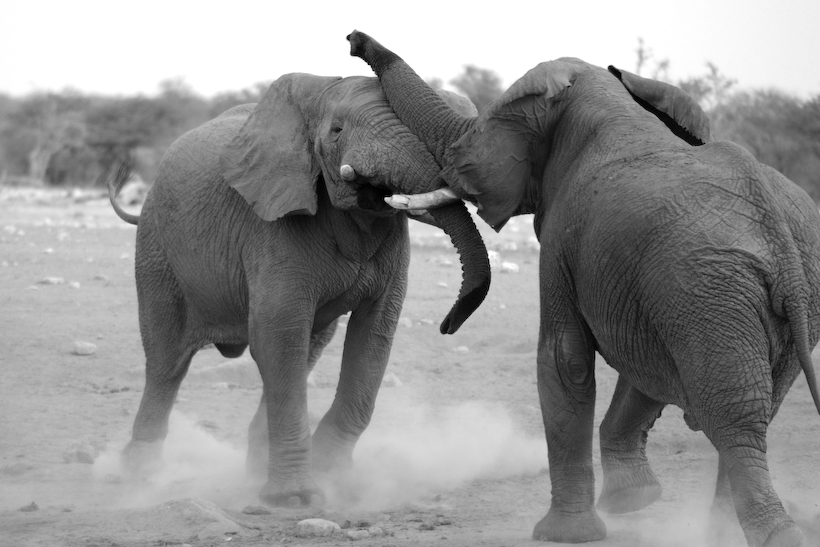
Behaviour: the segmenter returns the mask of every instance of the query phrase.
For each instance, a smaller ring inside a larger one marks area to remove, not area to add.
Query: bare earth
[[[351,473],[327,485],[328,503],[324,509],[265,509],[255,496],[261,486],[244,478],[246,431],[262,392],[258,373],[249,355],[228,361],[213,349],[198,353],[179,394],[165,448],[165,469],[149,482],[132,484],[121,477],[117,455],[127,442],[143,385],[143,354],[139,335],[133,269],[135,229],[119,220],[99,194],[0,189],[0,546],[140,547],[174,545],[390,545],[534,545],[530,531],[548,509],[550,485],[535,380],[535,352],[538,324],[538,253],[533,249],[531,219],[514,219],[500,235],[482,226],[486,244],[519,271],[496,271],[487,301],[455,336],[440,336],[437,327],[456,297],[460,280],[458,257],[445,236],[414,222],[410,286],[388,371],[389,384],[382,387],[373,421],[360,441]],[[716,473],[717,454],[702,434],[689,431],[678,409],[669,407],[656,424],[649,441],[650,458],[665,490],[661,499],[652,506],[632,515],[604,516],[610,534],[599,546],[701,546]],[[820,423],[801,374],[769,431],[769,459],[776,489],[812,547],[820,544]],[[315,426],[335,393],[344,329],[340,330],[318,364],[309,392],[311,421]],[[344,530],[330,537],[299,537],[295,525],[306,517],[336,521]],[[597,423],[602,417],[615,384],[615,372],[599,360]],[[97,352],[84,356],[72,354],[75,342],[94,343]]]

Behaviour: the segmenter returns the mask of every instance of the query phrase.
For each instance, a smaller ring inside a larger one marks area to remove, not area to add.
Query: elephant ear
[[[473,102],[468,98],[458,94],[439,88],[435,90],[435,91],[450,108],[463,117],[472,118],[478,115],[477,109]]]
[[[256,106],[237,135],[223,150],[220,160],[224,180],[242,196],[253,208],[255,213],[264,220],[271,221],[290,214],[317,214],[317,181],[320,171],[313,161],[306,114],[303,106],[339,77],[323,77],[296,73],[284,75],[273,82],[262,99]]]
[[[711,141],[711,131],[709,118],[697,102],[690,96],[678,87],[658,81],[638,76],[610,65],[607,70],[619,79],[632,96],[643,108],[652,113],[665,123],[673,133],[693,146],[699,146]]]
[[[556,95],[571,86],[577,74],[589,66],[576,59],[566,58],[539,64],[517,81],[479,116],[469,130],[448,149],[442,176],[451,186],[474,197],[478,206],[478,215],[498,232],[513,215],[534,212],[535,203],[528,194],[534,170],[529,128],[522,126],[520,120],[531,116],[531,112],[548,108]]]

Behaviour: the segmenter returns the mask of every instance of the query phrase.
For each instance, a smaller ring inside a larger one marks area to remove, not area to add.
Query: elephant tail
[[[122,187],[132,174],[132,164],[128,161],[119,166],[116,175],[112,177],[105,175],[108,180],[107,184],[110,202],[116,214],[124,221],[134,225],[138,225],[139,216],[128,213],[122,209],[115,199]]]
[[[811,357],[811,347],[809,337],[808,315],[806,306],[799,303],[795,303],[787,307],[787,315],[789,324],[800,365],[805,375],[809,390],[819,415],[820,413],[820,393],[818,392],[817,381],[813,363]]]

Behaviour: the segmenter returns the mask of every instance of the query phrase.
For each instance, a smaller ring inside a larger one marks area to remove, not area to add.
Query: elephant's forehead
[[[367,77],[348,77],[333,83],[327,90],[327,94],[324,99],[327,105],[332,107],[345,106],[351,108],[355,108],[372,104],[376,102],[387,102],[381,86],[377,78]]]

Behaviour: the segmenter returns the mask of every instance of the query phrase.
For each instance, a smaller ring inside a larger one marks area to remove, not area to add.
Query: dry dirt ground
[[[0,192],[0,546],[25,546],[308,545],[533,545],[530,533],[549,505],[549,477],[535,382],[538,268],[530,218],[514,219],[501,235],[482,228],[488,245],[519,271],[496,273],[486,302],[455,336],[440,336],[437,326],[456,297],[460,276],[456,253],[441,234],[414,222],[409,292],[388,369],[391,384],[382,387],[373,421],[359,443],[350,475],[329,489],[325,509],[263,509],[255,496],[261,484],[248,482],[243,471],[247,428],[262,392],[257,372],[248,355],[229,361],[207,348],[197,355],[179,394],[165,448],[165,469],[150,481],[132,485],[120,476],[117,455],[127,441],[141,393],[143,356],[138,330],[133,268],[135,228],[118,220],[105,200],[92,193],[5,189]],[[716,473],[717,454],[701,434],[688,431],[677,408],[667,408],[650,435],[649,455],[665,489],[661,500],[640,513],[604,517],[610,533],[601,546],[700,546]],[[820,546],[820,422],[801,374],[769,432],[770,465],[779,494],[813,546]],[[343,332],[342,328],[318,364],[309,393],[310,416],[314,427],[334,396]],[[343,525],[344,533],[326,538],[307,538],[296,535],[297,521],[317,516]],[[615,373],[599,360],[597,420],[599,424],[615,385]],[[84,356],[71,353],[76,341],[95,344],[97,352]],[[601,482],[596,439],[597,484]]]

